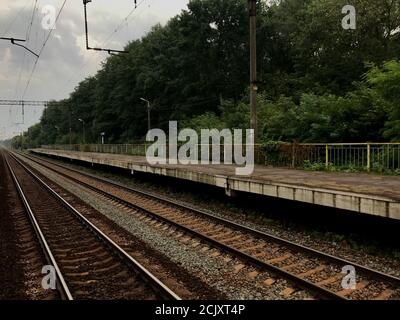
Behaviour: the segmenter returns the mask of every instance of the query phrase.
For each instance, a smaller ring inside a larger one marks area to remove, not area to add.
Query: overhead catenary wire
[[[11,41],[12,44],[23,48],[27,51],[34,55],[38,58],[40,56],[37,54],[32,50],[27,47],[27,46],[19,44],[18,42],[29,42],[30,37],[33,25],[35,14],[37,7],[38,2],[39,1],[35,0],[33,6],[31,17],[27,27],[25,39],[21,39],[7,38],[4,37],[0,39],[7,40]],[[18,92],[20,81],[21,83],[22,72],[24,68],[26,59],[26,52],[24,52],[24,54],[23,63],[21,64],[17,80],[16,88],[14,98],[15,98]],[[25,120],[25,107],[23,103],[22,105],[22,122],[17,122],[19,123],[14,122],[14,124],[24,124]],[[12,114],[12,113],[10,108],[9,117],[9,121],[11,120]],[[23,9],[27,7],[25,5],[25,7]]]
[[[12,37],[5,37],[5,36],[8,32],[8,31],[12,26],[16,20],[20,15],[23,10],[27,7],[27,3],[24,7],[22,7],[15,17],[6,29],[5,33],[4,31],[4,36],[0,36],[0,40],[3,40],[10,41],[12,45],[18,46],[23,48],[32,54],[36,56],[38,56],[35,52],[27,47],[27,46],[20,44],[20,42],[25,42],[29,40],[24,39],[20,39]],[[33,10],[32,18],[33,20],[33,16],[37,2],[37,0],[35,0],[35,6]],[[29,23],[28,25],[27,32],[26,34],[28,35],[29,33]]]
[[[42,46],[38,54],[26,85],[23,93],[21,101],[24,99],[31,83],[33,75],[36,69],[41,55],[45,48],[47,43],[51,36],[53,29],[51,29],[44,41]],[[148,0],[143,0],[138,3],[135,6],[122,21],[122,23],[118,25],[108,37],[104,43],[108,43],[111,38],[123,27],[125,23],[127,23],[129,19],[132,15],[141,5]],[[35,0],[34,7],[30,22],[28,26],[27,34],[27,38],[30,38],[30,33],[31,35],[34,19],[35,8],[37,11],[37,0]],[[57,23],[67,1],[65,0],[62,5],[60,9],[56,18],[55,23]],[[37,36],[38,30],[36,30],[36,42],[37,40]],[[22,69],[21,68],[20,73],[21,76]],[[11,107],[10,109],[10,116],[11,114]]]
[[[37,58],[34,64],[32,71],[30,75],[27,83],[22,96],[22,99],[24,99],[31,82],[32,78],[37,66],[39,60],[41,55],[42,54],[51,35],[54,29],[55,28],[51,28],[40,50]],[[55,20],[54,25],[57,23],[64,8],[66,4],[67,0],[64,0],[64,1],[57,15]]]
[[[0,34],[3,37],[5,37],[15,22],[21,14],[27,7],[30,1],[31,0],[27,0],[27,1],[23,7],[18,11],[15,17],[11,21],[5,28],[5,30],[1,33]]]
[[[142,0],[136,4],[135,8],[133,8],[117,27],[113,30],[110,34],[100,45],[101,46],[106,46],[109,42],[119,31],[123,26],[125,22],[130,21],[136,16],[136,14],[133,18],[132,16],[138,9],[144,7],[142,6],[145,2],[150,1],[154,1],[152,0]],[[92,60],[86,60],[79,65],[78,69],[81,70],[86,67],[88,63],[92,61]],[[75,74],[64,83],[67,85],[72,81],[75,76]],[[95,58],[93,60],[99,58],[101,52],[97,51],[94,55]],[[142,13],[144,9],[143,10],[138,13],[138,14]],[[61,89],[56,93],[60,93]]]
[[[126,51],[113,49],[109,49],[96,47],[90,47],[89,42],[88,20],[87,9],[87,3],[91,2],[93,0],[83,0],[84,8],[85,29],[86,45],[86,49],[89,50],[99,51],[108,52],[109,54],[118,53],[124,53],[122,54],[129,53]],[[136,0],[135,1],[135,6],[136,4]]]
[[[32,100],[17,100],[13,99],[15,100],[0,100],[0,107],[5,106],[20,106],[23,104],[26,106],[31,106],[33,107],[42,106],[46,105],[50,103],[50,101]],[[59,102],[51,101],[53,103],[57,103]]]
[[[26,40],[24,39],[20,39],[5,37],[0,37],[0,40],[3,40],[10,41],[13,45],[18,46],[23,48],[29,52],[37,57],[39,57],[40,56],[33,51],[24,45],[18,43],[21,42],[26,42]]]
[[[15,99],[18,93],[19,88],[22,76],[22,73],[25,66],[26,60],[26,53],[24,50],[24,55],[22,64],[20,66],[19,72],[15,89],[14,99]]]
[[[35,10],[36,12],[37,2],[39,1],[35,0],[35,2],[33,8],[31,19],[29,25],[28,24],[28,29],[26,35],[26,40],[29,41],[32,28],[34,20]]]
[[[37,13],[38,8],[37,7],[38,2],[39,1],[35,0],[33,7],[31,19],[27,29],[26,36],[26,40],[30,45],[30,37],[32,32],[32,28],[34,23],[35,13]],[[20,66],[20,68],[17,82],[15,91],[14,98],[15,99],[18,93],[22,75],[23,71],[25,67],[26,61],[26,50],[24,53],[23,62]],[[36,39],[37,41],[37,36]]]
[[[142,0],[138,3],[135,3],[135,6],[122,21],[114,30],[107,39],[106,42],[107,42],[111,39],[113,35],[117,33],[129,20],[129,19],[134,12],[145,2],[148,0]]]
[[[107,52],[110,54],[115,53],[127,53],[127,51],[123,50],[108,49],[102,48],[94,48],[89,46],[89,36],[88,27],[87,8],[87,4],[93,1],[91,0],[83,0],[84,8],[85,28],[86,44],[86,48],[87,50],[91,50]],[[134,0],[134,7],[129,13],[123,20],[121,24],[115,29],[113,33],[115,33],[119,31],[121,27],[125,25],[125,23],[127,23],[129,18],[133,13],[145,0],[142,0],[138,5],[137,0]]]
[[[38,28],[36,28],[36,31],[35,44],[32,48],[31,38],[32,30],[35,22],[35,18],[38,12],[38,2],[39,1],[35,0],[33,7],[31,19],[27,29],[27,34],[26,38],[29,45],[32,49],[36,49],[37,37]],[[28,71],[29,65],[29,64],[27,60],[27,55],[25,50],[24,55],[23,62],[20,67],[18,78],[15,91],[14,97],[13,100],[17,97],[19,92],[22,75],[25,71],[25,67],[26,67]],[[9,123],[11,120],[12,115],[11,112],[11,108],[10,106],[9,117]],[[36,116],[36,110],[35,108],[34,113]],[[23,114],[24,110],[22,110]],[[12,122],[15,123],[15,121]]]

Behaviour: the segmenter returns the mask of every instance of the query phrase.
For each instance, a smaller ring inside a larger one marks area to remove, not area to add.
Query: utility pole
[[[257,100],[256,102],[258,86],[257,85],[257,53],[256,30],[256,19],[257,9],[256,11],[257,0],[248,0],[249,7],[250,27],[250,109],[251,121],[250,125],[251,129],[254,129],[254,143],[256,143],[258,135],[257,128]]]

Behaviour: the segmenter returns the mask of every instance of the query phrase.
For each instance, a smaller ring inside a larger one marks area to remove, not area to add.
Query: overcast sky
[[[23,49],[12,45],[8,42],[0,40],[0,100],[13,99],[37,100],[46,100],[67,98],[80,81],[86,77],[94,74],[108,54],[85,50],[83,5],[81,0],[68,0],[58,22],[41,55],[29,86],[27,86],[36,58]],[[132,14],[127,21],[124,20],[134,7],[134,0],[93,0],[88,5],[88,14],[90,41],[91,46],[104,46],[121,50],[129,40],[140,38],[147,33],[155,23],[164,23],[187,7],[188,0],[137,0],[139,6]],[[44,15],[41,10],[47,5],[53,5],[58,12],[64,0],[38,0],[36,13],[32,15],[34,6],[36,0],[0,0],[0,37],[12,37],[24,39],[29,33],[29,40],[25,45],[35,52],[39,52],[49,31],[43,29],[42,22]],[[41,115],[42,108],[26,107],[23,125],[21,108],[0,106],[0,140],[19,133],[38,121]],[[113,31],[123,23],[118,32]],[[32,28],[29,27],[33,16]],[[26,94],[22,95],[27,87]]]

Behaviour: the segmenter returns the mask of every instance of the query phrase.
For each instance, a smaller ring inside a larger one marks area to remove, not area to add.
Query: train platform
[[[229,165],[151,165],[146,161],[145,157],[113,154],[41,149],[32,149],[31,152],[35,154],[62,158],[126,169],[131,173],[140,172],[159,175],[211,185],[225,189],[226,193],[231,196],[238,192],[247,192],[272,197],[358,212],[365,214],[400,220],[400,177],[392,176],[383,176],[363,173],[321,172],[314,172],[301,170],[256,166],[252,176],[235,176],[235,166]]]

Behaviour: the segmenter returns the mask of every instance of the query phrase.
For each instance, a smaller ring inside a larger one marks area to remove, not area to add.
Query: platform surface
[[[35,149],[31,152],[38,154],[55,156],[128,169],[133,173],[137,171],[157,174],[209,184],[224,188],[229,192],[236,191],[250,192],[275,197],[333,207],[396,219],[400,219],[400,177],[361,173],[325,172],[317,172],[261,166],[256,166],[252,176],[235,176],[235,166],[229,165],[149,165],[145,158],[146,157],[110,154],[40,149]]]

